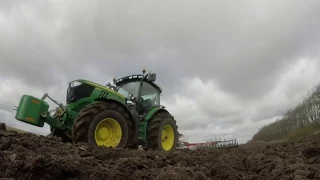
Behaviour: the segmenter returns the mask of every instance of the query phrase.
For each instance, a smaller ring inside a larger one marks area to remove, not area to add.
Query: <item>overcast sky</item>
[[[274,0],[256,1],[244,0],[196,1],[192,0],[158,1],[143,0],[135,1],[113,0],[92,0],[88,1],[74,0],[51,0],[43,1],[1,0],[0,6],[0,120],[12,126],[38,133],[47,134],[49,130],[48,126],[41,129],[14,120],[13,106],[18,104],[21,95],[28,94],[40,97],[46,92],[58,100],[65,103],[67,81],[80,78],[88,79],[103,84],[111,82],[113,78],[141,72],[144,67],[157,73],[157,82],[164,89],[162,102],[177,119],[180,131],[185,134],[190,142],[204,141],[211,137],[236,138],[240,143],[248,141],[261,126],[273,122],[288,109],[294,107],[308,91],[320,81],[320,34],[320,1],[314,0],[278,1]]]

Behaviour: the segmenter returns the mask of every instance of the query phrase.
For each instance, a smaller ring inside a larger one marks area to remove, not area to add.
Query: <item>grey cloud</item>
[[[19,75],[26,78],[26,74],[36,81],[30,83],[40,83],[44,86],[50,85],[48,81],[54,73],[56,67],[60,68],[60,73],[66,76],[80,76],[86,72],[86,68],[89,64],[102,72],[102,76],[111,76],[133,72],[144,67],[149,67],[158,72],[160,81],[167,89],[178,90],[172,87],[179,82],[180,76],[193,76],[198,75],[205,79],[216,79],[225,91],[239,95],[245,98],[253,98],[269,91],[276,81],[275,77],[291,61],[296,61],[295,57],[302,52],[309,54],[316,52],[319,40],[313,36],[320,30],[316,19],[319,15],[319,2],[305,3],[298,1],[289,4],[280,2],[257,3],[251,2],[235,2],[231,4],[218,2],[200,2],[196,4],[186,1],[167,4],[146,1],[142,4],[120,1],[114,2],[97,1],[93,3],[82,1],[71,1],[58,6],[47,1],[45,5],[35,4],[27,4],[34,12],[33,21],[27,21],[26,15],[18,12],[25,6],[12,6],[4,11],[15,10],[10,22],[18,27],[19,39],[7,33],[3,34],[2,40],[10,43],[5,48],[1,48],[1,59],[13,59],[3,64],[1,70],[6,76]],[[159,52],[154,62],[151,55],[163,48],[175,53]],[[29,62],[26,67],[23,62]],[[79,68],[84,71],[78,72]],[[40,77],[38,71],[42,72]]]
[[[79,78],[89,79],[103,84],[113,80],[112,78],[141,72],[142,68],[146,68],[157,73],[158,84],[164,88],[164,100],[175,104],[172,94],[181,94],[193,100],[196,93],[203,93],[199,90],[191,93],[186,91],[186,86],[181,79],[198,77],[205,81],[212,80],[219,85],[220,90],[236,98],[241,108],[229,108],[227,102],[216,102],[215,107],[204,99],[196,102],[199,109],[193,110],[206,117],[200,121],[189,119],[180,126],[186,129],[192,129],[196,123],[199,128],[205,126],[210,121],[220,121],[227,124],[233,122],[242,123],[248,118],[244,111],[252,103],[261,104],[260,100],[270,92],[278,83],[281,73],[289,70],[289,65],[304,57],[320,57],[318,52],[320,41],[318,34],[320,30],[319,18],[320,14],[320,1],[294,1],[290,3],[278,1],[199,1],[178,1],[166,3],[162,1],[147,1],[131,2],[118,0],[114,1],[45,1],[41,3],[14,0],[1,2],[0,9],[0,77],[11,79],[19,79],[29,87],[45,92],[50,91],[53,96],[64,102],[67,81]],[[259,106],[257,114],[250,118],[256,121],[281,114],[288,105],[276,110],[272,107]],[[298,83],[294,89],[285,92],[292,96],[296,95],[295,91],[304,92],[306,88],[297,89]],[[186,113],[181,112],[180,119],[190,116],[195,112]],[[1,109],[9,110],[9,106],[2,105]],[[308,81],[305,85],[313,85],[315,81]]]

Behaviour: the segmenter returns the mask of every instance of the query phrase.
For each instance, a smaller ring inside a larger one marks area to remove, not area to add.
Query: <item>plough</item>
[[[238,143],[236,139],[230,140],[223,140],[219,139],[221,140],[210,141],[203,143],[196,143],[180,142],[178,148],[176,149],[215,149],[232,148],[238,148]]]

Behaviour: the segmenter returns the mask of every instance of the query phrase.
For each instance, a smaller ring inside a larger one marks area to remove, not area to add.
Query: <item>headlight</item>
[[[72,87],[75,87],[81,85],[82,83],[78,81],[74,81],[70,83],[71,88]]]

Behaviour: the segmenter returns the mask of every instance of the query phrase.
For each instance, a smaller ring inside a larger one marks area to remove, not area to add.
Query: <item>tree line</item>
[[[309,135],[315,131],[320,131],[320,84],[319,84],[313,88],[307,95],[308,96],[303,97],[302,101],[292,109],[289,109],[282,117],[277,119],[275,122],[268,125],[263,126],[253,137],[251,141],[252,142],[259,140],[268,141],[285,138],[294,138],[305,135]]]

